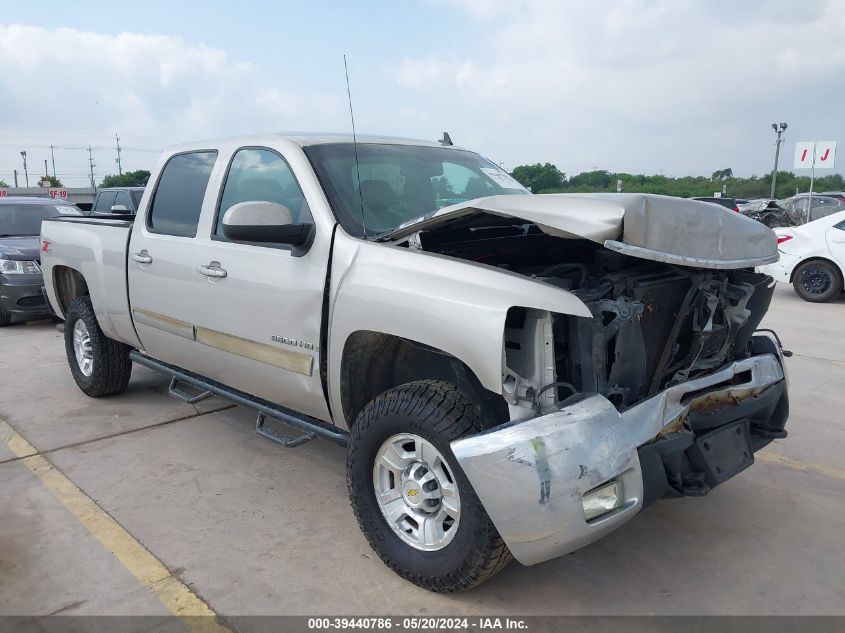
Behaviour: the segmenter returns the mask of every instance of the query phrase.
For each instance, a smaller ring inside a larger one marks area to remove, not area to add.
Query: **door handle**
[[[225,278],[227,275],[227,271],[223,269],[218,261],[212,261],[207,265],[198,267],[199,273],[205,276],[215,278]]]
[[[133,253],[131,256],[133,261],[144,264],[148,264],[152,263],[153,259],[145,249],[137,253]]]

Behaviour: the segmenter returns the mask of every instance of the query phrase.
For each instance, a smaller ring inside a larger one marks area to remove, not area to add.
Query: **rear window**
[[[159,179],[147,220],[148,228],[155,232],[186,237],[195,237],[204,197],[217,154],[215,150],[176,155],[168,161]]]

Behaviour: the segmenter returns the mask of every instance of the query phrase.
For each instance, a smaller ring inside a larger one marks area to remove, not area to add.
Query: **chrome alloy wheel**
[[[74,324],[73,333],[73,346],[75,355],[80,371],[86,376],[92,376],[94,360],[91,339],[85,323],[82,319],[78,319]]]
[[[373,482],[377,503],[388,524],[403,541],[418,550],[431,551],[440,550],[450,543],[457,531],[460,518],[460,498],[456,479],[443,456],[430,442],[415,434],[405,433],[392,436],[383,443],[376,456],[373,469]]]

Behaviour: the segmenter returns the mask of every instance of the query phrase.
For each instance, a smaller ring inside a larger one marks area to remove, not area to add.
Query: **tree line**
[[[123,187],[146,186],[151,174],[149,170],[137,170],[127,172],[121,175],[106,175],[99,186],[102,187]],[[39,176],[39,182],[46,178],[50,184],[49,186],[55,188],[62,188],[64,185],[60,180],[53,176]],[[0,179],[0,188],[8,188],[8,184]]]
[[[523,185],[535,193],[574,193],[617,192],[617,181],[622,180],[622,192],[650,193],[684,197],[709,196],[724,190],[724,196],[739,198],[767,198],[771,193],[771,173],[745,178],[734,176],[731,168],[715,170],[710,177],[700,176],[671,177],[660,175],[618,173],[601,170],[586,172],[568,177],[554,165],[549,163],[530,165],[521,165],[514,168],[510,174]],[[775,197],[779,199],[793,196],[797,192],[809,191],[810,177],[778,170]],[[816,177],[813,188],[815,192],[845,190],[845,180],[840,173]]]

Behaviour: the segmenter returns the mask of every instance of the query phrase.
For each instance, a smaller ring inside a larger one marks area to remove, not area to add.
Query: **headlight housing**
[[[14,260],[0,259],[0,273],[5,274],[34,274],[41,273],[41,269],[39,265],[36,261],[22,260]]]

